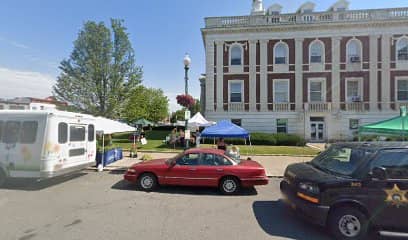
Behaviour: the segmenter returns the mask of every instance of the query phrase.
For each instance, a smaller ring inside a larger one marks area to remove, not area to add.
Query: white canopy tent
[[[188,122],[188,126],[191,127],[206,127],[211,126],[215,124],[214,122],[207,121],[202,115],[200,112],[197,112]]]
[[[128,132],[132,132],[136,131],[136,128],[128,125],[129,124],[122,123],[118,121],[113,120],[101,117],[97,117],[96,120],[95,127],[96,131],[98,134],[102,134],[102,141],[103,143],[102,148],[102,152],[104,152],[105,150],[104,139],[104,135],[107,134],[119,133]],[[101,164],[97,165],[98,171],[103,171],[104,159],[104,154],[102,153],[102,159]]]

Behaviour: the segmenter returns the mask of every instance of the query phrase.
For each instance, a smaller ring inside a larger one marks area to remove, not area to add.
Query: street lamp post
[[[185,72],[185,94],[187,97],[188,93],[188,71],[190,67],[191,61],[190,55],[186,54],[183,60]],[[185,139],[185,148],[188,149],[189,147],[189,139]],[[185,122],[185,131],[187,131],[188,127],[188,120],[186,117]],[[188,112],[188,109],[187,110]]]

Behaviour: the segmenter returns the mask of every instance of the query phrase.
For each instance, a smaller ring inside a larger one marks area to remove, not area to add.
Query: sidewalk
[[[258,162],[265,167],[266,171],[268,177],[282,177],[285,170],[287,166],[293,163],[305,162],[310,161],[313,157],[304,157],[282,156],[253,156],[252,159]],[[128,153],[124,153],[125,155],[124,159],[116,162],[106,167],[105,170],[110,171],[124,171],[132,165],[142,161],[138,160],[143,156],[144,153],[140,153],[137,159],[128,157]],[[153,159],[170,158],[176,155],[175,153],[148,153]],[[241,156],[242,159],[245,159],[249,156]]]

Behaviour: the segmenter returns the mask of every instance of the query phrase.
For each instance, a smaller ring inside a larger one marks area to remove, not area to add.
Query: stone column
[[[390,58],[391,36],[388,34],[384,34],[386,35],[382,35],[382,68],[381,89],[381,93],[382,99],[381,98],[382,105],[381,103],[382,109],[383,111],[390,110],[390,101],[391,103],[390,94]]]
[[[206,107],[205,109],[206,99],[206,79],[205,75],[201,75],[199,79],[200,85],[200,106],[202,115],[205,116],[206,112],[205,114]]]
[[[268,111],[268,89],[267,76],[268,68],[267,64],[268,54],[268,49],[267,45],[269,41],[270,40],[260,40],[260,110],[263,111]]]
[[[377,75],[378,69],[378,40],[379,36],[377,35],[370,35],[370,41],[369,39],[370,49],[370,71],[369,80],[370,84],[369,91],[369,97],[370,101],[369,103],[370,111],[377,111],[378,109],[378,77],[378,73]]]
[[[205,80],[206,95],[205,112],[214,112],[214,50],[215,50],[214,46],[214,42],[209,40],[206,40],[206,82]]]
[[[249,108],[250,112],[254,112],[257,111],[256,106],[256,46],[258,41],[256,40],[249,40]]]
[[[340,51],[341,47],[340,41],[341,43],[341,37],[332,37],[332,50],[331,48],[332,56],[332,107],[333,111],[337,112],[340,108]]]
[[[217,57],[216,55],[217,64],[216,68],[217,74],[217,85],[216,90],[217,108],[217,112],[222,112],[224,111],[224,107],[223,90],[224,90],[223,83],[223,75],[224,77],[223,69],[223,65],[224,65],[223,61],[224,49],[224,41],[216,41],[216,47]]]
[[[303,107],[303,43],[304,39],[302,38],[298,38],[296,39],[295,40],[295,107],[297,112],[302,111]]]

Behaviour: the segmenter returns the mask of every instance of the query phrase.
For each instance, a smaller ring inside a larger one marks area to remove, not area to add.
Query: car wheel
[[[148,192],[153,190],[157,187],[158,183],[157,179],[155,175],[150,173],[143,173],[138,179],[138,184],[139,188],[143,190]]]
[[[223,194],[228,195],[236,194],[239,191],[240,187],[239,181],[234,177],[226,177],[222,179],[220,183],[220,190]]]
[[[331,232],[336,239],[343,240],[359,240],[366,239],[368,232],[369,227],[368,226],[368,221],[366,216],[362,212],[357,209],[350,207],[343,207],[334,210],[329,217],[329,222],[328,226]]]

